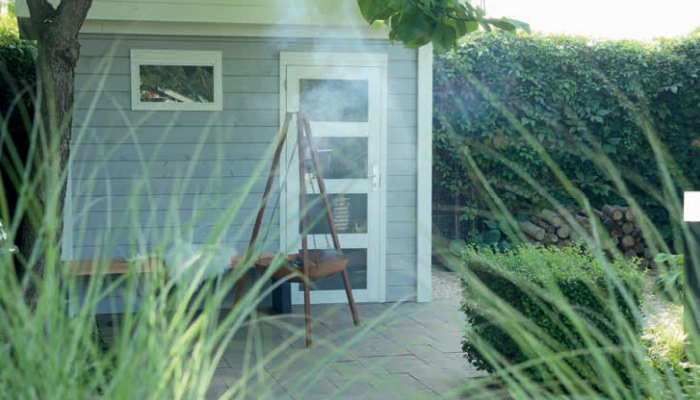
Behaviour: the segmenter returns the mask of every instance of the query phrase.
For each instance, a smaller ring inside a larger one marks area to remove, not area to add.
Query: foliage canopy
[[[472,188],[482,186],[473,168],[477,165],[511,212],[526,212],[530,209],[548,205],[552,197],[565,205],[576,202],[542,154],[546,153],[593,206],[624,203],[632,196],[658,225],[668,227],[671,221],[666,207],[677,194],[664,187],[661,171],[668,170],[677,191],[692,189],[690,182],[700,182],[700,49],[700,37],[651,43],[596,41],[578,37],[550,37],[489,34],[475,34],[465,40],[456,51],[437,56],[435,71],[435,181],[453,195],[462,196],[471,207],[486,208],[485,194]],[[619,183],[629,188],[627,195]],[[474,166],[466,161],[471,156]]]
[[[528,25],[522,22],[506,18],[487,18],[483,9],[472,5],[467,1],[449,0],[358,0],[358,4],[363,17],[372,24],[387,24],[390,28],[389,39],[399,41],[410,47],[420,47],[432,42],[436,52],[454,47],[460,38],[481,28],[489,32],[494,27],[498,29],[511,32],[517,29],[529,30]]]

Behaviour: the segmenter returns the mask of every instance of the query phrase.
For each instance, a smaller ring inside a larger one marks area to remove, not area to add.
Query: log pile
[[[646,244],[644,238],[631,210],[627,207],[606,205],[600,210],[594,210],[614,243],[622,254],[628,259],[635,257],[640,259],[640,268],[648,268],[653,261],[653,255]],[[576,231],[563,216],[551,210],[544,209],[539,214],[531,216],[529,220],[520,223],[520,228],[530,241],[537,244],[552,245],[563,247],[571,245],[576,238]],[[571,215],[584,230],[590,234],[592,225],[590,219],[580,213],[571,212]]]

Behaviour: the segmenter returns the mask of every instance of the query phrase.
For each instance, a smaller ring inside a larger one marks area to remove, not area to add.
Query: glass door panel
[[[286,203],[299,213],[297,217],[291,216],[293,233],[288,230],[288,237],[301,238],[300,215],[306,215],[308,224],[308,246],[313,251],[334,251],[325,209],[315,176],[319,171],[323,176],[334,222],[343,253],[349,257],[348,272],[356,301],[379,301],[379,232],[380,228],[378,179],[379,147],[378,123],[380,116],[378,107],[380,91],[378,68],[359,67],[286,66],[286,110],[304,113],[309,119],[319,163],[317,172],[305,153],[307,205],[305,210],[301,210],[297,199],[299,192],[290,184]],[[311,286],[313,303],[346,302],[341,274],[314,282]],[[293,292],[293,302],[301,303],[303,286],[299,285]],[[296,131],[288,140],[288,148],[292,148],[296,140]],[[295,152],[288,150],[290,157],[296,157]],[[288,182],[293,183],[295,179],[290,177]]]
[[[367,271],[367,249],[345,249],[343,252],[348,258],[347,270],[353,290],[365,290],[368,288]],[[340,291],[344,290],[341,274],[339,274],[328,278],[313,282],[310,287],[310,291],[322,291],[333,290]],[[298,285],[298,291],[303,293],[303,285]]]
[[[328,180],[337,179],[363,179],[367,177],[368,173],[368,137],[331,137],[317,136],[314,141],[318,156],[319,162],[319,167],[324,178]]]
[[[338,193],[328,195],[336,231],[339,235],[348,234],[367,234],[367,220],[368,214],[366,194],[347,194]],[[325,211],[325,206],[320,195],[310,195],[307,197],[309,205],[307,215],[309,227],[309,233],[313,235],[327,235],[331,234]]]
[[[367,122],[369,113],[368,80],[332,79],[299,79],[300,107],[299,111],[307,115],[311,121],[336,122]]]

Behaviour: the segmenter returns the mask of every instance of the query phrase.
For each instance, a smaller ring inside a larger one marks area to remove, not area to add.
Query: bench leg
[[[272,302],[272,310],[273,314],[286,314],[291,313],[291,285],[289,282],[285,282],[275,288],[272,292],[271,298]],[[273,285],[277,283],[278,280],[272,279],[272,283]]]

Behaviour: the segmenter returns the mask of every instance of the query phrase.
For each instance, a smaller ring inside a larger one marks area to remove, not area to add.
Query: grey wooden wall
[[[85,35],[81,39],[81,54],[76,77],[77,108],[74,119],[71,205],[73,212],[73,259],[88,259],[101,256],[126,257],[148,252],[177,236],[199,243],[205,242],[210,235],[220,235],[222,245],[244,251],[271,159],[270,148],[279,128],[279,53],[283,51],[360,52],[387,53],[389,57],[387,224],[387,300],[416,298],[416,190],[417,52],[383,41],[319,40],[284,38],[243,38]],[[130,49],[217,50],[223,53],[223,111],[212,112],[132,111],[130,101]],[[266,247],[273,251],[277,248],[277,220],[275,216]]]

